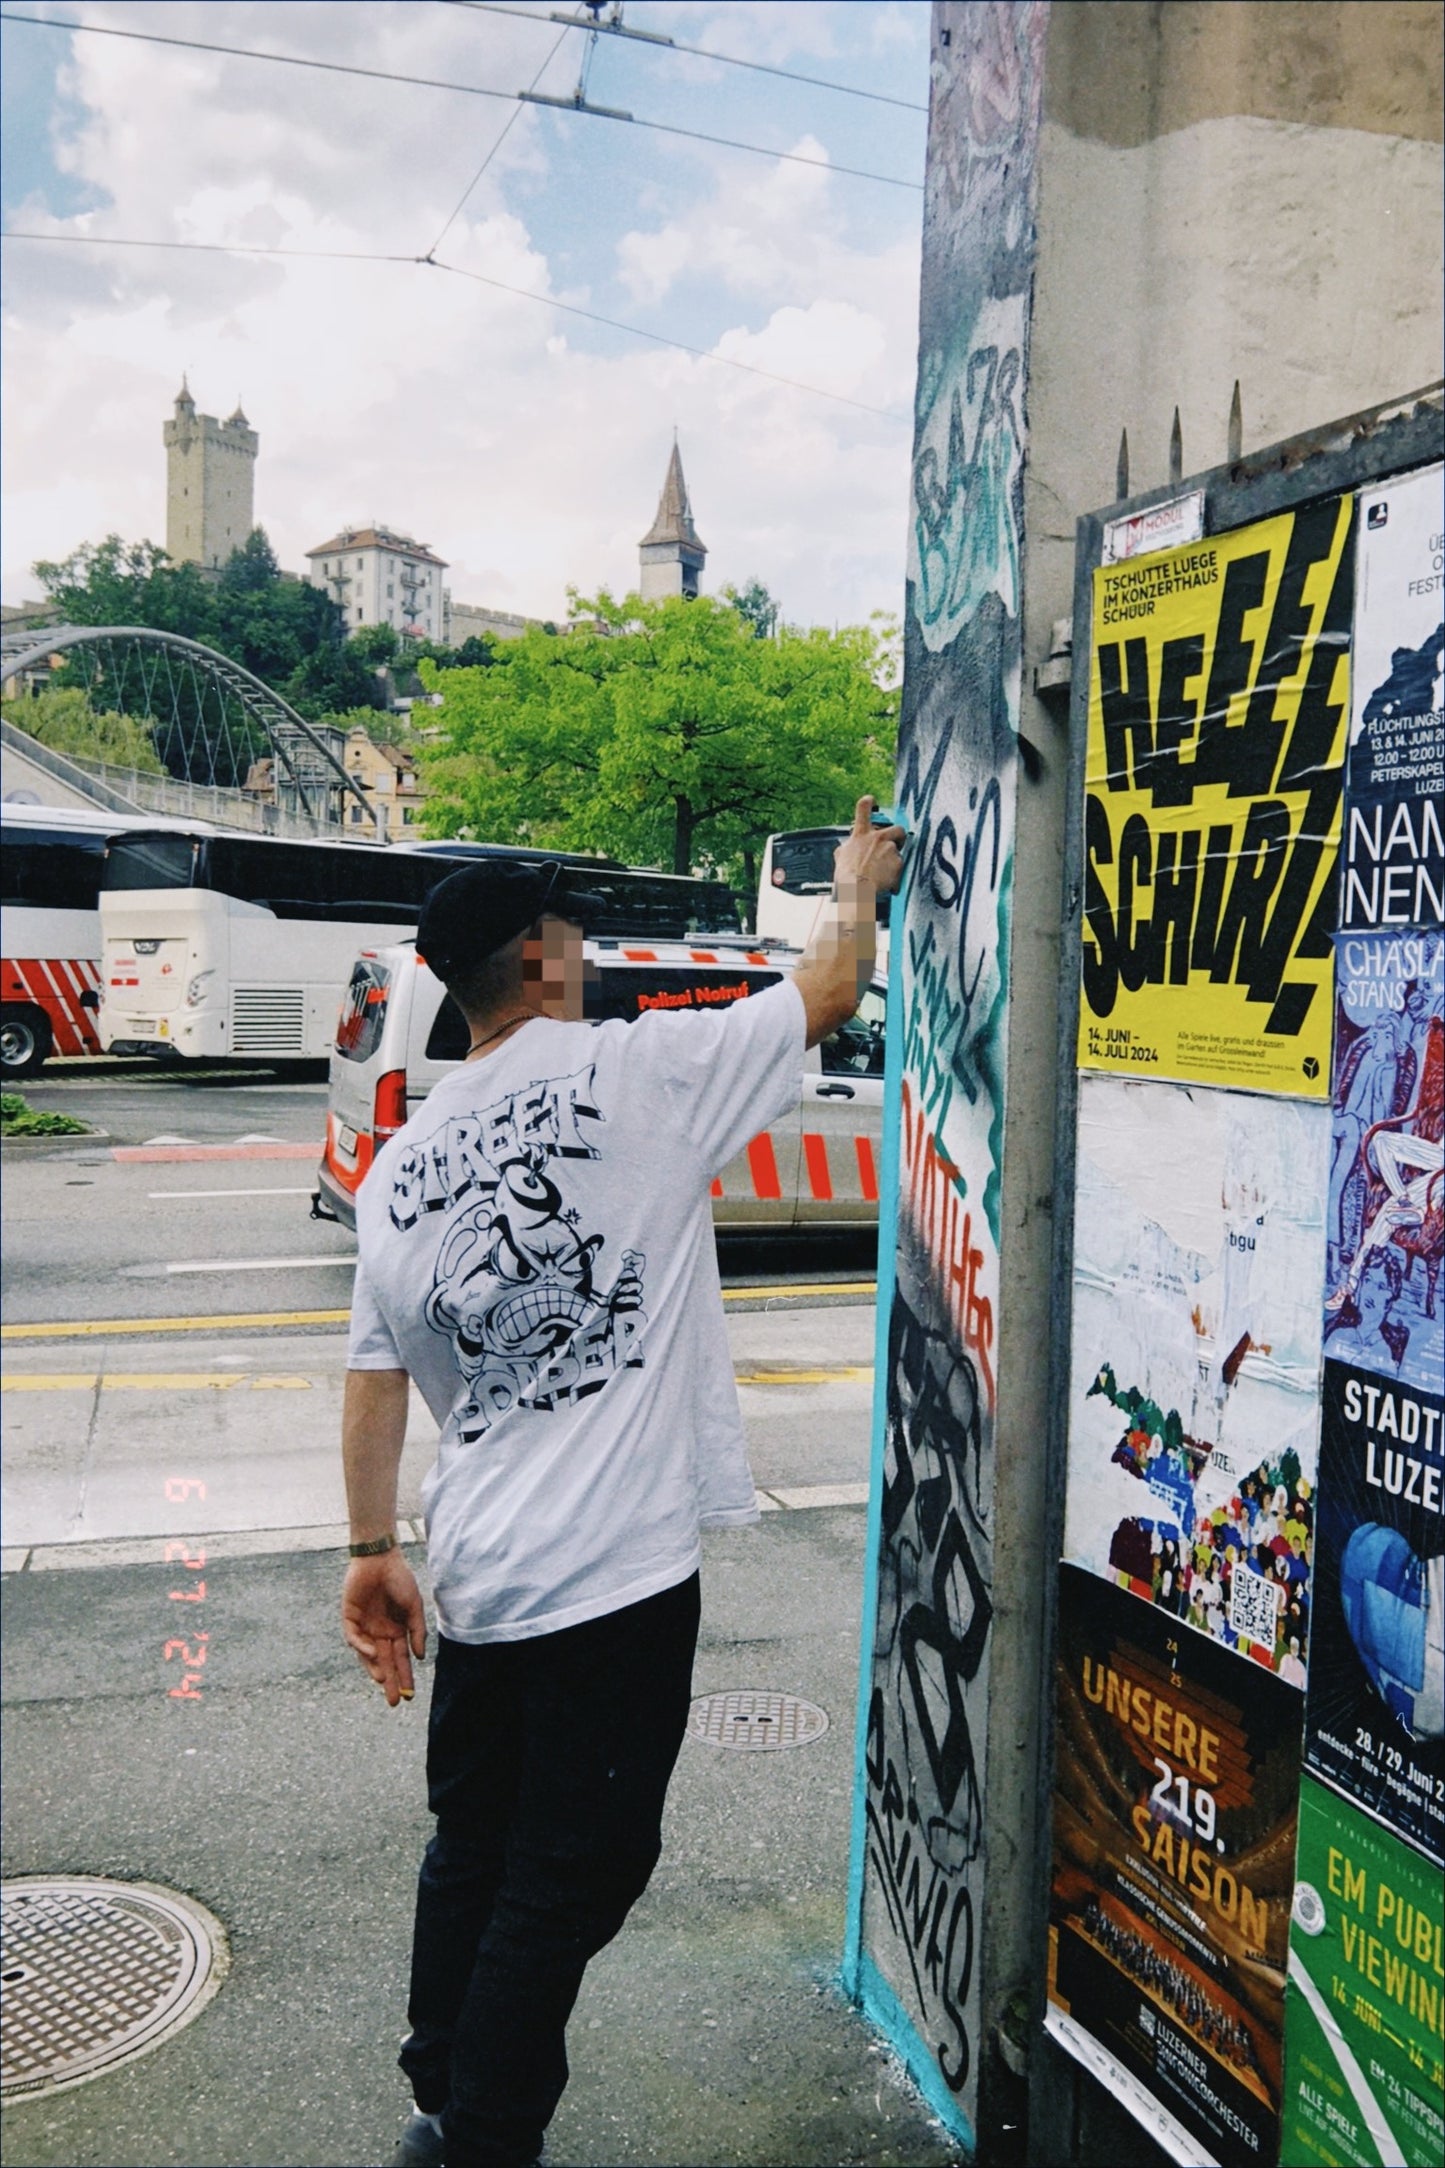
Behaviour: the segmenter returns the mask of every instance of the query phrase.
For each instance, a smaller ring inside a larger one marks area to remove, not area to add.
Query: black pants
[[[589,1959],[615,1936],[657,1864],[664,1797],[685,1731],[700,1605],[697,1574],[675,1587],[601,1618],[530,1640],[474,1646],[439,1639],[427,1746],[429,1803],[438,1823],[420,1871],[408,2015],[412,2030],[399,2058],[422,2110],[442,2114],[447,2168],[521,2168],[534,2160],[568,2077],[564,2031]]]

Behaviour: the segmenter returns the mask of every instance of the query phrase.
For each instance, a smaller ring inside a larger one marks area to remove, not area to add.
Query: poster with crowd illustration
[[[1318,1428],[1319,1286],[1328,1110],[1270,1097],[1084,1075],[1079,1093],[1065,1557],[1176,1617],[1183,1624],[1303,1687],[1308,1665]]]

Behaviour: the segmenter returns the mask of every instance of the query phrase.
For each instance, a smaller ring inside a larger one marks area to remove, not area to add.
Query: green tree
[[[779,606],[765,585],[755,577],[751,577],[743,589],[729,588],[725,590],[725,598],[742,617],[753,626],[755,635],[760,638],[771,638],[776,630],[779,618]]]
[[[131,715],[93,710],[83,689],[50,685],[35,695],[3,703],[4,718],[52,750],[84,759],[100,760],[150,773],[162,774],[166,771],[154,748],[149,722]]]
[[[898,705],[885,631],[878,626],[784,631],[765,641],[731,603],[714,598],[616,601],[605,593],[589,602],[574,598],[574,626],[563,635],[532,627],[487,669],[421,670],[423,681],[444,698],[431,717],[440,736],[421,750],[429,833],[602,851],[681,872],[711,869],[753,888],[760,845],[770,830],[843,819],[861,789],[884,793],[891,774]]]
[[[218,630],[216,590],[194,563],[172,564],[165,551],[149,541],[127,544],[113,533],[97,544],[86,544],[61,561],[40,561],[32,570],[66,622],[78,625],[143,626],[214,644]]]
[[[349,644],[353,652],[372,665],[386,665],[392,663],[401,651],[403,640],[392,625],[384,623],[359,626],[350,636]]]
[[[333,709],[380,705],[380,692],[368,666],[347,648],[343,614],[321,589],[282,572],[265,532],[256,528],[216,577],[192,563],[172,564],[165,551],[149,541],[127,544],[116,534],[83,546],[64,560],[38,563],[33,571],[65,621],[81,625],[137,626],[174,633],[224,653],[281,694],[310,721]],[[154,717],[167,769],[179,777],[236,786],[266,743],[261,729],[239,718],[213,683],[187,662],[157,669],[154,658],[120,644],[103,656],[78,650],[54,678],[57,686],[86,690],[95,706]]]
[[[493,642],[488,637],[474,634],[469,636],[455,649],[433,649],[428,656],[419,659],[432,659],[438,669],[445,670],[458,668],[489,667],[497,658]]]

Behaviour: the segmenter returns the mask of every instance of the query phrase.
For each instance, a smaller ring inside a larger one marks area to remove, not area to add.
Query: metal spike
[[[1242,409],[1240,381],[1235,379],[1227,431],[1227,460],[1231,465],[1238,464],[1242,457]]]
[[[1183,464],[1182,441],[1182,431],[1179,409],[1175,406],[1169,448],[1169,481],[1171,485],[1182,481]]]
[[[1129,448],[1126,427],[1121,432],[1116,465],[1116,499],[1122,501],[1129,496]]]

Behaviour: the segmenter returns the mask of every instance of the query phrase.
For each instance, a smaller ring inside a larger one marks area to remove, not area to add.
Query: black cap
[[[427,896],[418,921],[416,940],[419,954],[438,977],[447,979],[487,959],[528,928],[550,908],[562,868],[556,865],[532,865],[505,860],[475,862],[445,878]]]

